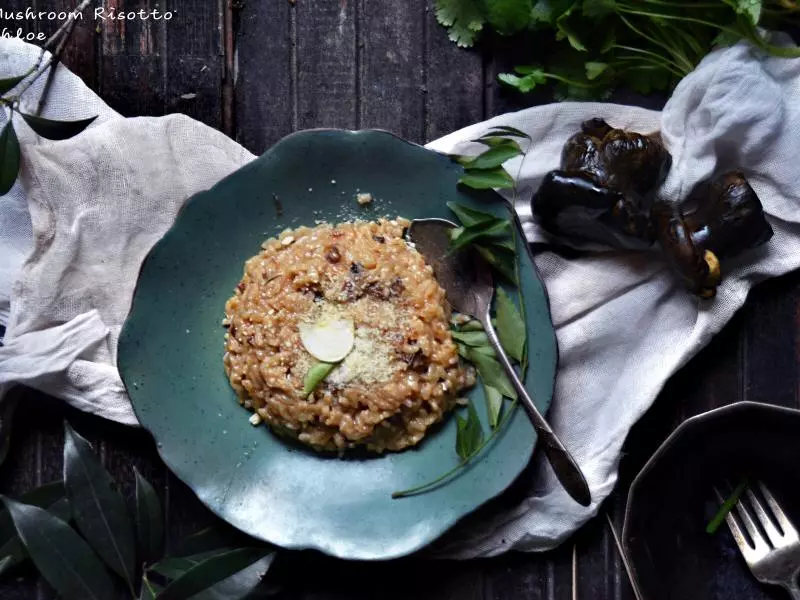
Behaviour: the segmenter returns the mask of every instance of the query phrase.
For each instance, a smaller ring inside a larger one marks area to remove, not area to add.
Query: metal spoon
[[[412,221],[407,236],[432,268],[438,281],[445,291],[447,299],[455,310],[475,318],[481,323],[508,377],[518,394],[541,441],[543,450],[562,485],[572,498],[583,506],[591,505],[591,495],[589,487],[579,467],[539,411],[519,378],[502,347],[491,320],[490,310],[494,293],[494,286],[491,273],[485,261],[475,252],[451,252],[448,229],[456,227],[455,223],[442,219],[419,219]]]

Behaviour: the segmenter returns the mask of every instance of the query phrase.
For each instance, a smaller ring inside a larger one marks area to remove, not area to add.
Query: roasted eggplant
[[[656,135],[646,135],[613,128],[600,118],[583,122],[580,131],[568,140],[563,149],[560,168],[547,174],[532,200],[533,216],[545,230],[563,237],[596,242],[623,249],[645,249],[658,242],[661,250],[689,290],[702,297],[713,297],[721,279],[720,261],[766,243],[774,233],[766,220],[760,200],[741,172],[732,171],[698,184],[685,201],[674,203],[654,199],[671,166],[671,157]]]
[[[721,278],[719,262],[766,243],[773,236],[773,230],[766,220],[760,200],[741,172],[726,172],[715,179],[702,182],[693,190],[686,201],[677,206],[660,202],[655,205],[652,212],[655,230],[662,249],[670,262],[682,278],[688,289],[704,297],[713,296]]]
[[[648,217],[655,192],[665,178],[671,165],[671,157],[657,137],[613,128],[601,119],[593,119],[583,123],[580,131],[571,137],[564,146],[561,159],[561,169],[548,174],[533,199],[533,214],[544,228],[554,234],[598,242],[620,248],[639,249],[652,245],[655,236]]]

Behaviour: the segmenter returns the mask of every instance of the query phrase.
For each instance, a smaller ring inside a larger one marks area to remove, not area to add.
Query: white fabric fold
[[[518,180],[519,197],[513,198],[530,242],[550,239],[531,219],[530,197],[546,172],[558,166],[562,146],[586,118],[603,117],[614,126],[644,132],[661,131],[674,163],[662,193],[678,201],[700,180],[718,171],[739,168],[745,172],[764,205],[776,235],[765,247],[723,265],[725,278],[714,300],[702,301],[684,291],[656,252],[599,251],[572,261],[546,250],[535,257],[550,297],[561,361],[549,420],[584,469],[595,503],[585,510],[568,498],[541,457],[535,457],[525,496],[515,507],[465,521],[433,548],[438,555],[462,558],[494,555],[510,549],[543,550],[558,545],[594,514],[615,485],[621,448],[632,425],[652,404],[667,379],[711,339],[743,304],[752,284],[800,266],[800,163],[796,160],[800,133],[800,62],[769,58],[743,44],[713,53],[680,84],[662,113],[627,106],[587,103],[562,103],[532,108],[467,127],[428,145],[438,151],[468,153],[477,149],[468,141],[495,125],[510,125],[526,131],[533,139],[525,157],[506,165]],[[0,223],[16,224],[0,231],[0,312],[4,297],[11,300],[5,347],[0,348],[0,386],[20,382],[42,389],[82,409],[128,424],[135,421],[115,368],[116,339],[127,312],[141,260],[169,226],[184,200],[251,160],[253,156],[221,134],[183,116],[131,119],[117,118],[71,74],[62,68],[47,110],[102,113],[103,121],[70,141],[44,142],[26,131],[22,184],[15,187],[11,203],[0,202]],[[0,78],[19,71],[20,61],[36,55],[29,45],[1,40]]]

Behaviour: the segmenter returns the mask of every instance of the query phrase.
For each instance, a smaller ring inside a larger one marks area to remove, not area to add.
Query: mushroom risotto
[[[450,309],[443,290],[421,255],[404,241],[403,232],[410,222],[399,219],[290,229],[262,244],[262,252],[246,261],[244,275],[233,296],[226,302],[224,368],[242,404],[255,412],[250,421],[255,424],[263,420],[278,433],[289,435],[317,450],[342,450],[362,445],[373,451],[400,450],[418,443],[429,428],[453,408],[459,392],[475,383],[472,371],[460,365],[457,349],[449,330]]]

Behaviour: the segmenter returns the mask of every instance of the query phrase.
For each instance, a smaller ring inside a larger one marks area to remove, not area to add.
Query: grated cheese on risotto
[[[474,384],[474,372],[462,367],[449,328],[450,311],[444,292],[420,254],[405,242],[402,235],[409,222],[400,218],[389,221],[347,223],[289,230],[263,243],[261,252],[246,262],[243,278],[225,307],[225,371],[241,402],[278,433],[288,435],[318,450],[342,450],[362,446],[373,451],[400,450],[419,443],[428,429],[453,408],[461,391]],[[348,319],[355,324],[355,336],[352,348],[310,395],[303,395],[304,379],[316,361],[303,346],[297,326],[327,319]]]

